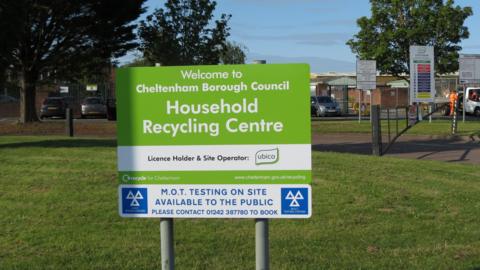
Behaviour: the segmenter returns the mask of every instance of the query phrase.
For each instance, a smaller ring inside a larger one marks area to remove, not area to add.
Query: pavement
[[[400,137],[390,148],[384,156],[423,160],[434,160],[459,163],[470,163],[480,165],[480,138],[477,136],[473,137],[454,137],[450,136],[440,137],[434,136],[412,135],[407,134]],[[312,139],[312,147],[313,151],[325,151],[371,155],[372,151],[371,140],[371,134],[313,134]],[[387,142],[386,138],[382,141]],[[384,143],[383,147],[387,146]]]

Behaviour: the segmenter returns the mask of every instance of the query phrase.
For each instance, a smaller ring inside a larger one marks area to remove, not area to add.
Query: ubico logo
[[[275,149],[261,150],[256,153],[255,158],[255,163],[256,165],[269,164],[273,164],[278,162],[279,160],[279,150],[280,149],[276,148]]]

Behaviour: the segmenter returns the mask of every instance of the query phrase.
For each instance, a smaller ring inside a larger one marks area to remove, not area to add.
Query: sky
[[[247,48],[247,63],[260,58],[270,63],[305,62],[310,64],[312,72],[353,72],[355,68],[355,56],[345,43],[359,30],[356,24],[356,19],[365,16],[370,17],[370,5],[369,0],[217,0],[216,17],[223,13],[233,15],[229,23],[231,28],[229,40],[242,44]],[[455,4],[462,6],[469,6],[473,8],[474,15],[467,19],[466,24],[470,32],[470,38],[462,42],[463,49],[462,53],[480,53],[480,0],[456,0]],[[154,9],[163,7],[166,0],[148,0],[146,4],[147,11],[140,19],[153,12]],[[126,62],[133,58],[134,52],[120,60]]]

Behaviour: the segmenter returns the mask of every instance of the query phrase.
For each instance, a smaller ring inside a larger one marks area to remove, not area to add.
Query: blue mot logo
[[[282,214],[289,215],[308,215],[308,188],[281,188],[281,210]]]
[[[148,211],[148,205],[147,188],[122,188],[122,214],[146,214]]]

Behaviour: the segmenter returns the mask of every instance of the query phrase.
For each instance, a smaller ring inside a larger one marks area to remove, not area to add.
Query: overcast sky
[[[368,0],[217,0],[216,14],[226,13],[233,15],[230,22],[231,30],[230,40],[240,43],[248,48],[248,61],[255,59],[264,59],[271,63],[276,62],[310,62],[312,72],[321,72],[334,71],[343,72],[354,71],[355,57],[344,43],[349,39],[359,30],[356,24],[356,19],[362,16],[370,16],[370,5]],[[466,21],[471,34],[469,39],[463,42],[464,53],[480,53],[480,0],[456,0],[456,5],[473,7],[474,15]],[[145,14],[149,14],[156,8],[163,7],[165,0],[149,0],[147,4],[148,10]],[[127,61],[133,57],[131,55],[121,60]]]

